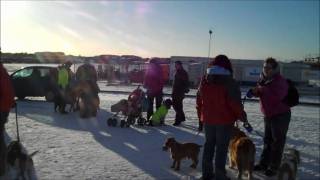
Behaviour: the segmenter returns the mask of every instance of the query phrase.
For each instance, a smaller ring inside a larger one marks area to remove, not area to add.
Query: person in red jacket
[[[15,101],[14,100],[14,91],[11,83],[10,78],[6,70],[3,66],[1,62],[0,63],[0,176],[4,175],[5,171],[6,153],[6,147],[4,134],[5,128],[5,124],[7,120],[10,110],[14,105]]]
[[[147,70],[145,74],[144,83],[143,87],[146,89],[147,98],[148,102],[147,119],[148,120],[149,120],[153,113],[153,106],[154,98],[156,101],[156,109],[157,109],[161,106],[163,98],[163,92],[162,92],[164,84],[164,80],[163,79],[161,66],[158,63],[156,58],[154,58],[149,61],[149,64]]]
[[[246,121],[246,115],[241,100],[241,94],[239,86],[232,76],[233,70],[230,61],[226,55],[217,55],[213,61],[209,63],[206,75],[202,80],[197,94],[197,109],[200,120],[203,124],[205,132],[205,142],[202,163],[202,179],[213,179],[213,177],[220,180],[229,179],[226,175],[226,171],[225,169],[228,147],[231,134],[231,130],[236,120]],[[213,159],[215,155],[215,176],[213,169]]]

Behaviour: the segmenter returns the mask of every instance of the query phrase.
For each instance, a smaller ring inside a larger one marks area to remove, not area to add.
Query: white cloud
[[[58,29],[59,29],[63,32],[69,35],[70,35],[75,38],[79,40],[82,40],[83,39],[81,35],[72,29],[66,26],[67,25],[57,24]]]

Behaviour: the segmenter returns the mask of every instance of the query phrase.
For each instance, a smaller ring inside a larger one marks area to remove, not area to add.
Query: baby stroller
[[[123,99],[111,106],[111,112],[115,112],[117,114],[115,114],[107,120],[108,127],[109,126],[117,126],[118,119],[121,119],[120,122],[120,126],[121,128],[125,127],[129,127],[131,125],[135,124],[136,120],[138,124],[142,126],[146,123],[146,119],[142,117],[142,112],[146,112],[148,106],[144,91],[140,88],[140,84],[128,97],[128,99]],[[124,117],[122,119],[117,115],[121,112]]]

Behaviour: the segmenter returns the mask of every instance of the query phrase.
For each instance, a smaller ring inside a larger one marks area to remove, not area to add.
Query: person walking
[[[1,62],[0,64],[0,177],[4,175],[6,170],[6,160],[7,148],[6,146],[4,132],[5,134],[5,123],[7,122],[9,113],[11,108],[13,107],[15,102],[14,99],[14,90],[10,80],[10,78],[5,68],[3,66]]]
[[[264,62],[263,67],[263,71],[259,80],[256,87],[251,89],[249,92],[255,97],[259,97],[260,101],[260,108],[264,116],[264,136],[263,140],[264,144],[263,150],[260,158],[260,162],[256,165],[255,164],[254,170],[260,171],[264,171],[266,176],[272,176],[276,174],[281,162],[283,151],[285,145],[286,139],[286,135],[288,130],[289,124],[291,118],[291,114],[290,107],[283,100],[287,94],[288,90],[288,84],[286,80],[280,73],[280,68],[278,62],[273,58],[267,58]]]
[[[175,62],[175,66],[176,72],[174,78],[172,90],[172,97],[173,107],[176,113],[175,120],[175,121],[173,125],[176,126],[180,125],[181,122],[185,121],[185,115],[183,109],[183,100],[185,96],[186,95],[184,94],[189,92],[189,79],[188,74],[184,69],[181,61],[177,61]]]
[[[157,63],[157,58],[152,58],[149,62],[149,64],[147,70],[145,74],[143,86],[146,90],[148,105],[147,116],[147,120],[151,123],[150,118],[153,114],[153,110],[154,98],[156,102],[156,109],[157,109],[161,106],[163,98],[163,89],[164,83],[161,66]]]
[[[207,180],[215,178],[215,179],[222,180],[229,179],[226,175],[226,170],[225,168],[228,148],[232,127],[237,119],[246,122],[246,114],[242,105],[240,88],[237,82],[233,79],[232,75],[233,71],[232,66],[228,57],[224,55],[218,55],[208,65],[207,71],[205,76],[202,80],[197,94],[197,111],[200,117],[200,120],[203,124],[205,135],[205,141],[202,160],[202,179]],[[213,169],[213,159],[215,156],[215,175]]]

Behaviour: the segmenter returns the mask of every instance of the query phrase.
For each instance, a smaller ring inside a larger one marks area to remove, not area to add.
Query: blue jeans
[[[204,124],[205,136],[206,141],[204,147],[203,157],[202,162],[202,173],[203,179],[212,179],[214,175],[213,172],[213,159],[216,152],[215,161],[215,178],[221,180],[226,179],[226,172],[225,168],[227,156],[229,142],[231,134],[232,125],[210,125]]]

